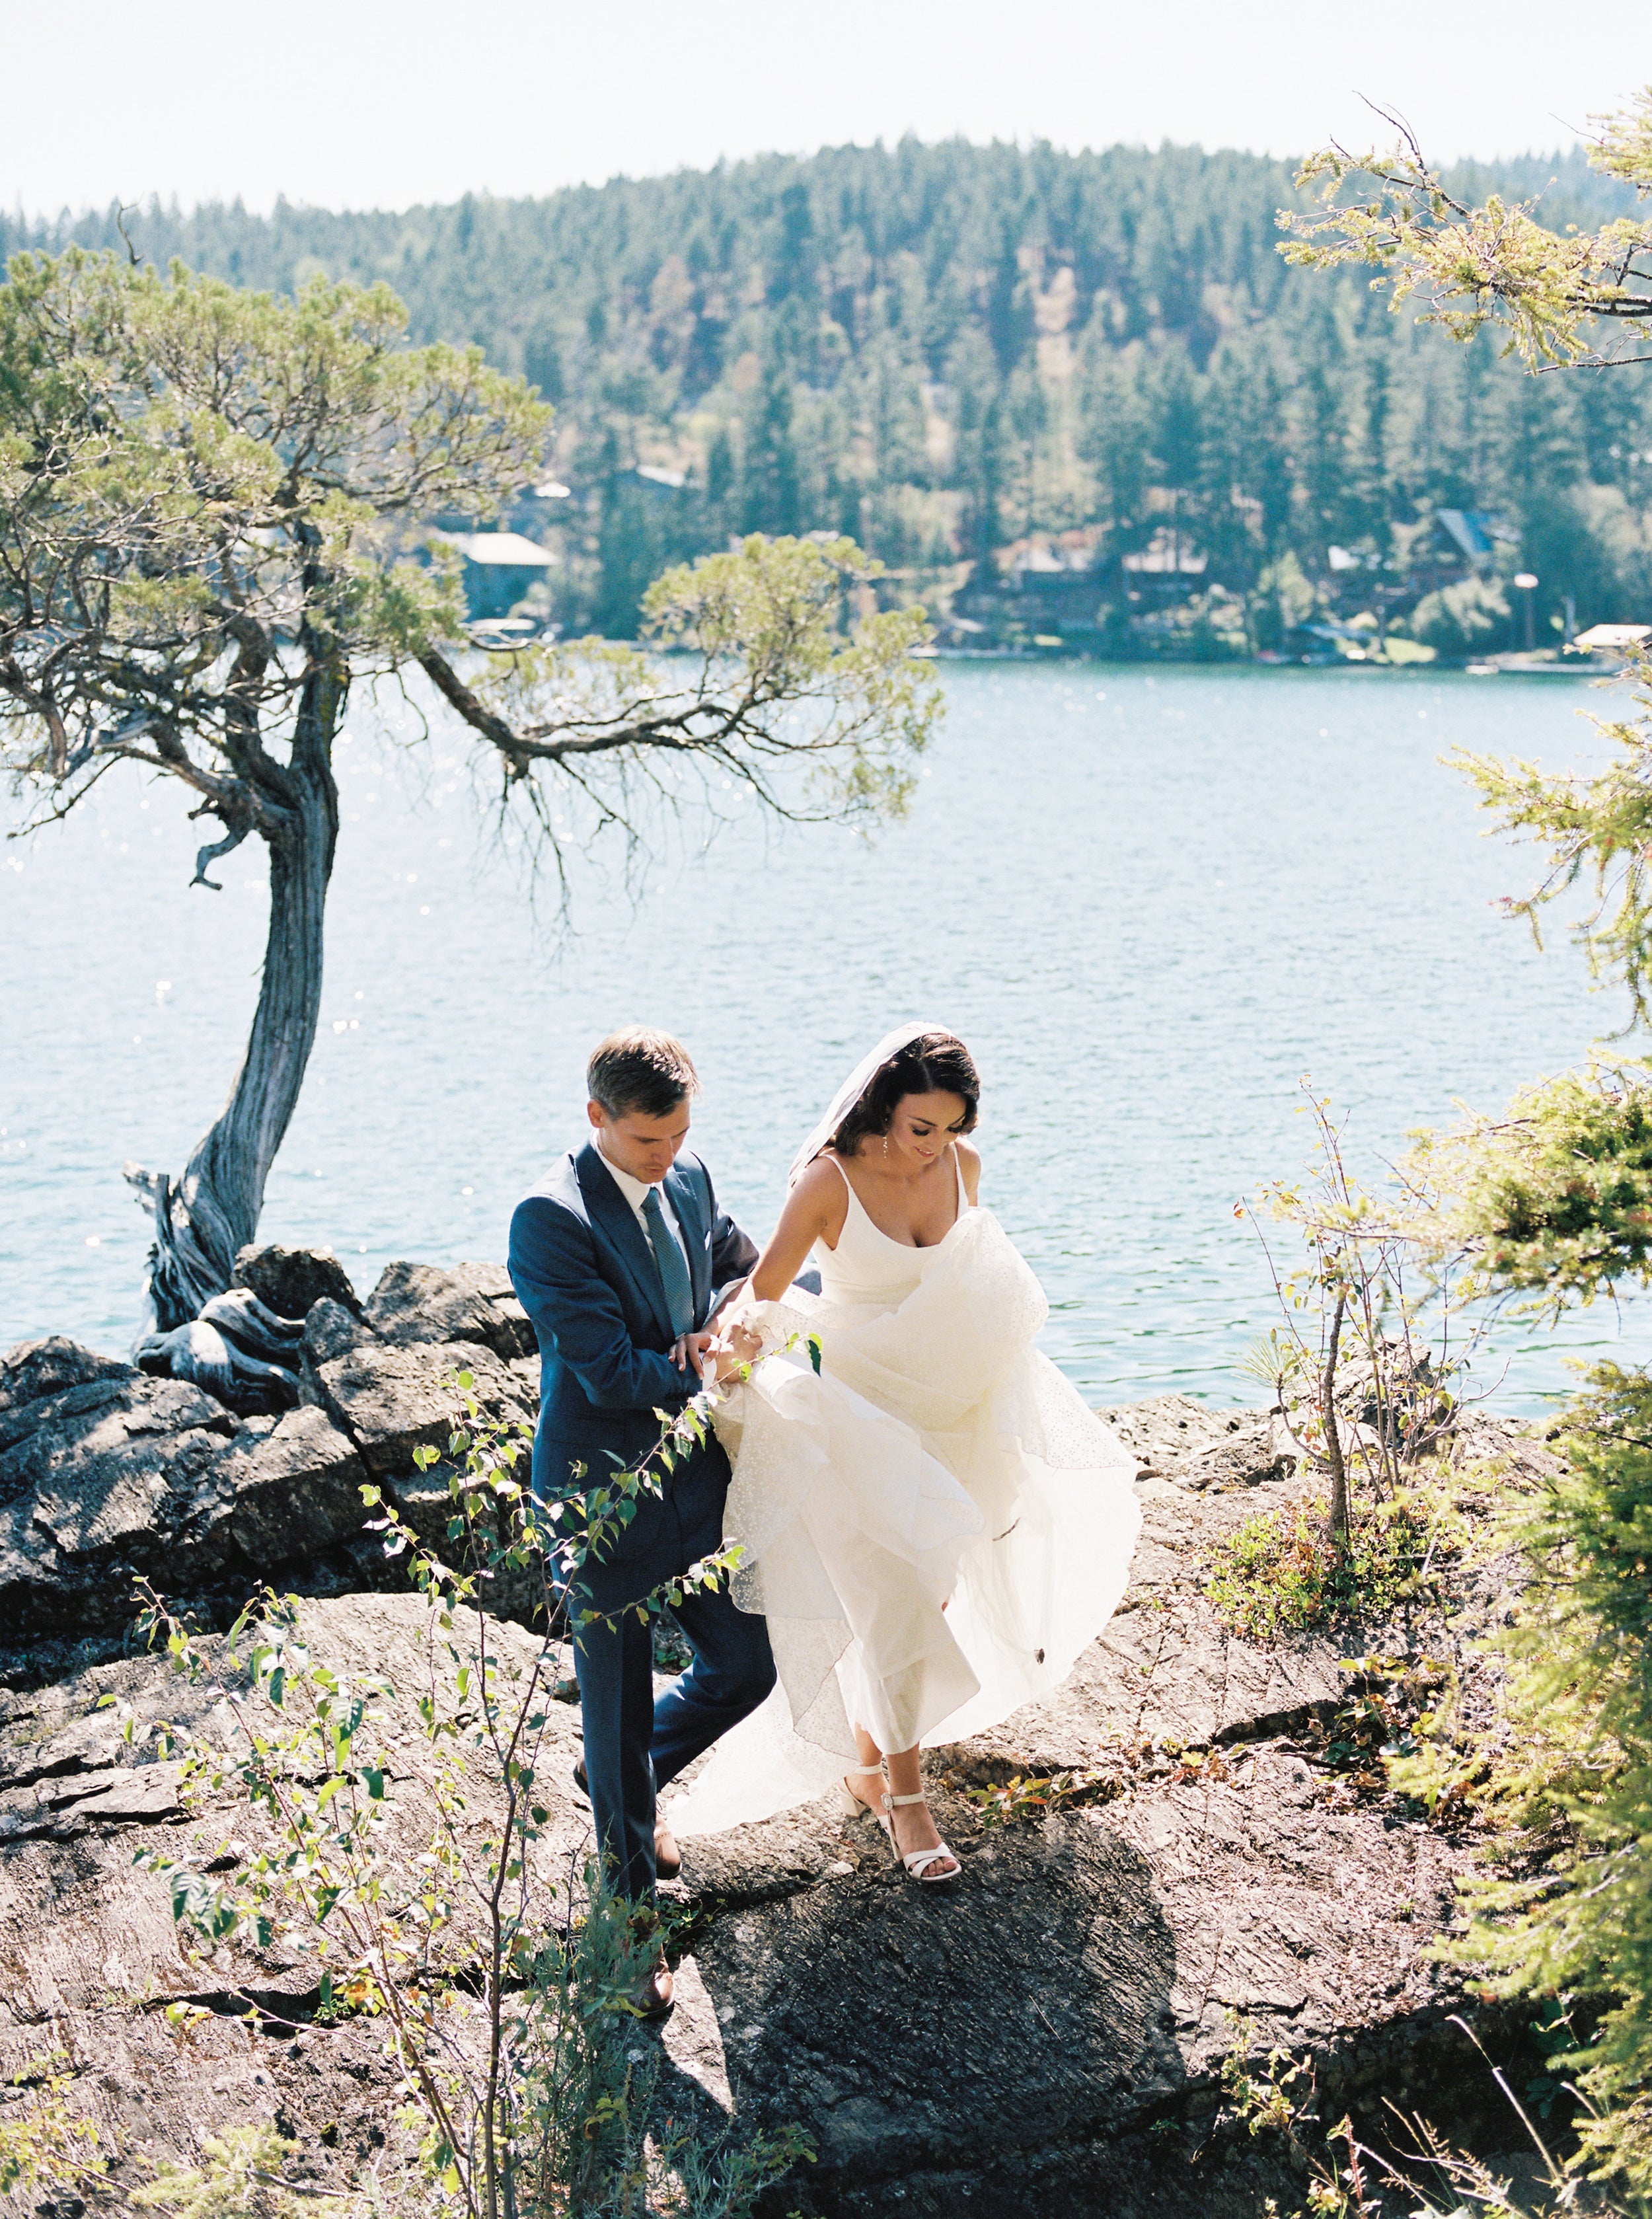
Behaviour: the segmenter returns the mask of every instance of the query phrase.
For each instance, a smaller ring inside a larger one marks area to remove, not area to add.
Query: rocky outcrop
[[[1467,1848],[1382,1792],[1353,1793],[1325,1756],[1325,1724],[1349,1700],[1361,1628],[1262,1649],[1227,1634],[1202,1595],[1202,1566],[1213,1543],[1259,1508],[1295,1496],[1296,1482],[1261,1478],[1222,1490],[1158,1476],[1141,1482],[1144,1532],[1125,1604],[1052,1704],[926,1760],[936,1819],[965,1867],[956,1887],[926,1894],[903,1879],[870,1825],[833,1822],[823,1807],[686,1848],[684,1879],[696,1905],[716,1908],[694,1949],[730,2102],[761,2124],[801,2120],[820,2153],[792,2206],[835,2214],[920,2211],[1255,2214],[1301,2184],[1260,2177],[1254,2148],[1219,2132],[1221,2065],[1239,2044],[1309,2055],[1333,2104],[1478,2088],[1473,2050],[1450,2019],[1463,2001],[1458,1978],[1427,1954],[1447,1918]],[[1065,1775],[1074,1799],[1049,1815],[984,1827],[980,1789]],[[1412,1639],[1444,1654],[1445,1627],[1416,1625]],[[1494,1588],[1463,1621],[1500,1607]]]
[[[444,1470],[421,1475],[413,1463],[415,1448],[444,1445],[461,1408],[453,1376],[467,1371],[491,1411],[530,1422],[537,1408],[537,1367],[531,1330],[500,1266],[391,1265],[364,1305],[330,1253],[279,1250],[245,1252],[237,1266],[244,1291],[218,1298],[224,1308],[308,1304],[293,1353],[298,1408],[246,1417],[190,1382],[158,1377],[60,1338],[20,1345],[0,1360],[0,1678],[37,1675],[64,1643],[121,1644],[133,1619],[135,1580],[222,1621],[264,1579],[312,1590],[403,1584],[403,1574],[368,1532],[361,1489],[371,1481],[384,1486],[432,1545],[443,1543],[451,1506]],[[531,1612],[534,1599],[526,1582],[503,1606]]]
[[[21,1405],[9,1414],[16,1434],[0,1463],[0,1642],[14,1649],[42,1634],[117,1632],[132,1620],[134,1581],[142,1577],[171,1595],[199,1595],[239,1574],[246,1584],[358,1536],[365,1517],[359,1490],[368,1474],[351,1440],[314,1408],[236,1423],[220,1405],[189,1385],[128,1371],[124,1377],[105,1376]],[[13,1377],[16,1351],[0,1375]]]
[[[366,1307],[367,1320],[379,1337],[394,1347],[443,1342],[472,1342],[484,1345],[506,1363],[538,1358],[532,1329],[503,1265],[463,1264],[449,1271],[425,1265],[396,1263],[386,1267]]]
[[[1156,1469],[1140,1482],[1144,1531],[1125,1604],[1052,1704],[926,1760],[936,1813],[964,1868],[956,1886],[922,1891],[892,1866],[880,1833],[823,1803],[719,1838],[690,1840],[671,1902],[685,1918],[676,2013],[660,2036],[666,2104],[808,2130],[818,2157],[778,2191],[775,2212],[1154,2215],[1239,2219],[1302,2201],[1288,2150],[1223,2112],[1222,2065],[1239,2047],[1312,2059],[1328,2114],[1411,2098],[1459,2127],[1484,2071],[1451,2018],[1466,2003],[1454,1974],[1431,1956],[1467,1846],[1327,1759],[1326,1725],[1350,1699],[1348,1658],[1377,1640],[1441,1656],[1504,1607],[1494,1566],[1459,1587],[1449,1625],[1420,1602],[1412,1622],[1258,1647],[1226,1633],[1203,1595],[1202,1564],[1214,1542],[1261,1507],[1293,1500],[1255,1414],[1177,1411],[1163,1402],[1117,1414]],[[125,1657],[0,1699],[0,2067],[34,2054],[49,2032],[71,2054],[74,2098],[122,2151],[117,2192],[157,2154],[187,2156],[223,2124],[266,2117],[304,2143],[304,2179],[333,2187],[394,2128],[394,2074],[370,2022],[316,2023],[314,1961],[283,1949],[192,1958],[180,1945],[161,1886],[131,1867],[134,1846],[210,1837],[245,1856],[251,1837],[231,1809],[191,1822],[145,1730],[161,1717],[216,1731],[214,1691],[177,1680],[158,1659]],[[332,1295],[311,1306],[303,1408],[257,1433],[193,1413],[165,1439],[202,1436],[225,1545],[258,1556],[291,1545],[284,1499],[345,1502],[341,1467],[320,1480],[330,1442],[360,1470],[385,1470],[437,1420],[432,1383],[459,1356],[493,1393],[526,1395],[508,1302],[481,1273],[418,1275],[405,1267],[357,1311]],[[351,1594],[305,1602],[305,1628],[318,1656],[385,1674],[395,1689],[382,1729],[398,1827],[412,1844],[430,1809],[429,1756],[409,1705],[423,1677],[424,1605],[414,1595]],[[45,1343],[16,1356],[0,1382],[0,1428],[34,1401],[84,1394],[107,1413],[159,1384]],[[537,1776],[547,1808],[546,1873],[575,1868],[589,1837],[573,1782],[578,1709],[552,1702]],[[467,1824],[487,1827],[494,1793],[484,1773],[469,1782]],[[495,1630],[505,1670],[537,1653],[528,1632]],[[1502,2063],[1513,2036],[1482,2011],[1475,2023]],[[1046,1814],[1011,1783],[1057,1776]],[[205,2013],[183,2036],[164,2017],[169,2002]],[[261,2031],[238,2021],[252,1996]]]
[[[1295,1467],[1296,1458],[1269,1411],[1215,1409],[1180,1395],[1166,1395],[1130,1405],[1102,1408],[1099,1414],[1113,1426],[1137,1455],[1145,1475],[1173,1477],[1178,1484],[1198,1490],[1258,1483],[1264,1479],[1285,1477]]]
[[[370,2018],[319,2025],[314,1955],[279,1942],[261,1953],[231,1945],[196,1951],[174,1924],[166,1886],[132,1862],[143,1845],[201,1862],[203,1832],[220,1849],[214,1869],[233,1868],[258,1831],[253,1813],[219,1797],[192,1815],[182,1801],[177,1762],[156,1754],[153,1729],[163,1720],[227,1744],[232,1734],[217,1687],[177,1673],[147,1655],[103,1663],[37,1690],[0,1694],[0,2079],[53,2046],[67,2053],[76,2110],[93,2119],[103,2152],[116,2154],[108,2193],[117,2209],[161,2155],[191,2160],[206,2136],[234,2123],[268,2122],[303,2145],[295,2176],[338,2185],[389,2141],[401,2145],[397,2068],[385,2054],[382,2024]],[[311,1601],[304,1622],[319,1655],[351,1672],[382,1674],[398,1689],[376,1742],[390,1781],[391,1822],[409,1859],[429,1837],[436,1818],[427,1745],[413,1709],[427,1673],[425,1605],[408,1593]],[[553,1745],[541,1787],[558,1846],[577,1850],[587,1823],[570,1784],[577,1714],[551,1703]],[[498,1824],[499,1802],[484,1775],[470,1780],[458,1824],[473,1837]],[[506,1672],[536,1653],[531,1636],[509,1625],[494,1628],[489,1646]],[[191,2005],[190,2023],[168,2021],[166,2005]],[[249,2029],[249,1999],[262,2014]]]

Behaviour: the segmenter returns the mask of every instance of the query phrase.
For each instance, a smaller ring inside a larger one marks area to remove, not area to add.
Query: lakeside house
[[[558,558],[522,532],[458,532],[436,530],[432,536],[457,549],[464,560],[464,603],[474,621],[490,621],[508,616],[534,586],[542,586]]]
[[[480,531],[439,530],[433,534],[456,548],[463,558],[463,580],[468,610],[474,621],[504,618],[537,586],[545,582],[548,572],[558,563],[557,555],[520,532],[506,530]]]

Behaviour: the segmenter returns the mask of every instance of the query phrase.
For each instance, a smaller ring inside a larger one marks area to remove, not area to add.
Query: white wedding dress
[[[815,1248],[823,1293],[750,1306],[745,1315],[771,1351],[717,1408],[715,1420],[734,1464],[724,1531],[746,1551],[733,1588],[741,1608],[767,1614],[779,1681],[769,1701],[724,1738],[668,1815],[678,1835],[719,1831],[816,1798],[857,1758],[851,1720],[890,1751],[977,1734],[1053,1692],[1112,1613],[1124,1589],[1140,1525],[1133,1457],[1034,1345],[1049,1308],[1034,1274],[990,1212],[968,1205],[958,1171],[958,1219],[939,1245],[914,1249],[880,1232],[853,1191],[836,1249]],[[805,1348],[783,1344],[811,1333],[820,1337],[818,1375]]]

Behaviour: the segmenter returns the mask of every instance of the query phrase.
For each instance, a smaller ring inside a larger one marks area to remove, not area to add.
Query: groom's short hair
[[[663,1031],[632,1026],[606,1037],[593,1053],[587,1072],[588,1095],[613,1119],[632,1112],[655,1118],[668,1116],[687,1097],[700,1091],[696,1070],[682,1043]]]

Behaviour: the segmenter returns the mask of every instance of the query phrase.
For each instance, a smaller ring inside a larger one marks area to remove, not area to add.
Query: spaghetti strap
[[[824,1159],[832,1163],[839,1172],[845,1185],[848,1204],[843,1226],[840,1228],[836,1246],[826,1244],[823,1234],[820,1235],[820,1246],[826,1255],[835,1257],[839,1252],[857,1206],[861,1207],[862,1215],[866,1214],[842,1163],[836,1156],[823,1148],[816,1160]]]
[[[961,1160],[955,1142],[952,1146],[957,1184],[958,1217],[961,1218],[970,1207],[962,1175]]]

